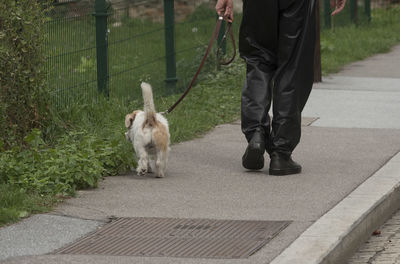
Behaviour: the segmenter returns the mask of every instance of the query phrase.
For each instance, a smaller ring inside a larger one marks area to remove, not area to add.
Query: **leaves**
[[[33,129],[26,137],[25,135],[24,141],[30,145],[30,146],[38,148],[39,146],[44,144],[44,142],[40,136],[41,136],[41,131],[38,129]]]
[[[21,211],[18,212],[18,217],[21,218],[23,218],[29,216],[29,212],[25,210]]]
[[[30,147],[29,149],[24,149],[20,147],[15,147],[0,154],[0,183],[8,183],[22,188],[28,190],[46,194],[53,194],[72,195],[78,189],[90,187],[96,187],[99,180],[106,175],[113,175],[118,173],[123,164],[127,164],[126,156],[121,150],[123,140],[105,140],[97,136],[86,131],[70,132],[60,138],[53,147],[46,145],[41,137],[40,130],[34,129],[26,136],[24,140]]]
[[[9,148],[14,144],[25,144],[24,139],[30,131],[34,128],[42,129],[51,122],[53,118],[49,110],[50,96],[45,85],[46,74],[43,70],[45,61],[45,55],[43,51],[46,11],[43,7],[43,1],[20,0],[21,1],[9,0],[2,0],[0,3],[0,16],[1,20],[0,35],[0,78],[1,82],[0,103],[1,113],[3,116],[0,121],[0,137],[4,144],[4,148]]]
[[[334,48],[334,44],[333,44],[327,40],[323,39],[322,41],[321,39],[321,51],[324,52],[329,52],[334,51],[335,47]]]

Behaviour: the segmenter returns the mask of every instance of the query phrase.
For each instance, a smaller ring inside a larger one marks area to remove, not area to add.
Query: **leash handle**
[[[197,70],[188,87],[179,99],[169,108],[165,111],[160,113],[164,115],[168,114],[174,110],[176,106],[180,103],[189,92],[194,84],[194,83],[198,76],[205,63],[206,60],[211,50],[214,40],[218,37],[223,20],[223,16],[219,16],[212,35],[205,53],[199,66]],[[225,62],[221,65],[226,65],[232,62],[233,61],[236,54],[236,46],[231,28],[231,24],[230,22],[225,33],[225,38],[226,40],[226,35],[228,31],[229,31],[234,47],[234,56],[227,63]],[[217,58],[218,56],[218,50],[217,52]],[[219,46],[218,49],[220,48]]]

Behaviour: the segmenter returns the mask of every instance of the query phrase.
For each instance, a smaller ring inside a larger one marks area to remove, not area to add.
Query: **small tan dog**
[[[170,137],[168,123],[167,119],[163,115],[156,113],[154,105],[152,89],[150,84],[143,82],[141,85],[144,102],[144,111],[138,110],[132,111],[134,112],[125,116],[125,125],[128,130],[125,134],[127,140],[131,141],[135,150],[138,161],[137,171],[138,175],[143,175],[149,172],[155,172],[156,177],[160,178],[164,177],[166,168],[169,151]]]

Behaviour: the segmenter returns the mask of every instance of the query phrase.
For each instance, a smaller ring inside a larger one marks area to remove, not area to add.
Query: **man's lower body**
[[[269,171],[271,175],[284,175],[297,173],[301,172],[301,166],[291,159],[291,155],[300,140],[301,132],[301,113],[310,94],[313,82],[315,35],[315,0],[243,0],[243,17],[240,29],[239,46],[240,55],[246,62],[247,70],[245,83],[242,92],[241,116],[242,122],[242,130],[249,144],[243,157],[243,166],[248,169],[258,170],[263,168],[264,164],[263,156],[265,151],[270,155],[271,159]],[[268,114],[272,105],[272,120]]]

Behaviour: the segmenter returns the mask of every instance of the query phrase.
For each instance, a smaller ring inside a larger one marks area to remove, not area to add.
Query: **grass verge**
[[[400,10],[400,6],[384,9],[374,9],[372,13],[372,21],[368,24],[365,23],[357,26],[352,25],[344,27],[337,27],[331,30],[323,30],[321,33],[321,58],[323,75],[338,72],[343,66],[352,62],[364,59],[375,54],[387,52],[396,44],[400,42]]]
[[[18,221],[21,218],[26,217],[33,213],[41,213],[50,211],[53,205],[57,203],[58,199],[52,195],[42,195],[35,193],[26,191],[15,186],[8,184],[0,184],[0,226]]]

